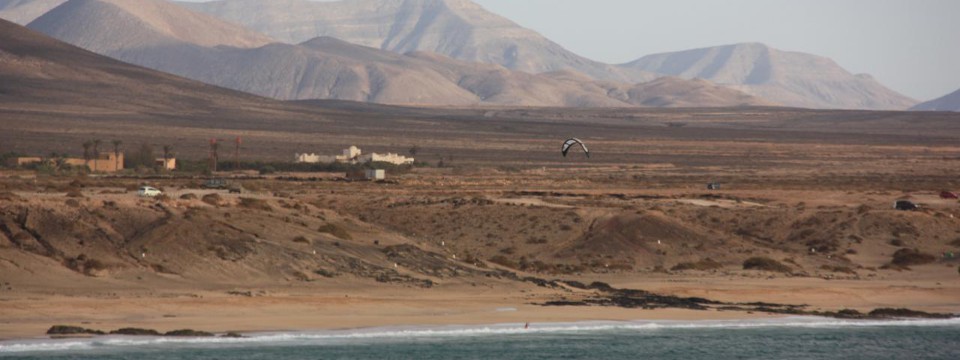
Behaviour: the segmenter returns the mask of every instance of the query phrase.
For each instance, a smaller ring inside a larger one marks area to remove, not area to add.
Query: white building
[[[299,163],[332,163],[337,162],[355,164],[359,164],[371,162],[384,162],[399,165],[413,164],[415,159],[406,157],[395,153],[379,154],[377,153],[363,154],[361,149],[351,145],[349,148],[343,150],[341,155],[331,156],[312,154],[296,154],[296,161]]]

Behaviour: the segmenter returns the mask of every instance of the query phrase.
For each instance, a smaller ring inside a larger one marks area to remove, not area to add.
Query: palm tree
[[[82,145],[84,149],[83,157],[85,161],[85,165],[89,168],[89,164],[91,155],[91,149],[93,145],[93,141],[87,141],[82,144]]]
[[[102,142],[102,141],[98,139],[94,139],[96,140],[93,140],[93,148],[94,162],[94,166],[95,172],[94,170],[95,173],[98,168],[98,162],[100,155],[99,151],[99,147]]]
[[[212,144],[211,142],[211,147],[213,154],[212,160],[213,162],[212,167],[212,171],[216,173],[218,165],[219,158],[218,151],[220,146],[219,142],[213,142]]]
[[[115,169],[119,171],[120,170],[119,165],[119,154],[120,148],[123,142],[120,140],[112,140],[113,147],[114,151],[115,161]]]
[[[163,149],[163,156],[164,162],[163,164],[164,170],[167,170],[167,165],[169,160],[172,156],[172,146],[170,145],[164,145],[162,149]]]

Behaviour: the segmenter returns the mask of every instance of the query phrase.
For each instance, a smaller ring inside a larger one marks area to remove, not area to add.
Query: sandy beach
[[[18,339],[42,337],[50,326],[64,324],[108,331],[128,327],[155,329],[162,332],[180,329],[194,329],[218,333],[235,332],[299,331],[418,325],[468,325],[573,322],[606,320],[615,321],[653,320],[724,320],[781,317],[785,315],[730,311],[667,309],[648,310],[607,307],[557,307],[534,305],[547,300],[578,295],[546,290],[535,286],[475,287],[466,284],[430,289],[388,288],[370,285],[308,289],[275,288],[239,289],[224,291],[191,291],[183,289],[160,292],[141,292],[125,290],[75,291],[4,294],[0,297],[0,339]],[[827,310],[856,309],[865,311],[885,307],[903,307],[932,312],[960,313],[960,286],[952,279],[919,280],[904,276],[900,279],[854,281],[799,278],[791,279],[725,279],[705,274],[692,277],[665,277],[658,279],[624,279],[622,284],[657,292],[688,296],[700,296],[728,302],[749,302],[756,301],[812,305],[812,309]]]

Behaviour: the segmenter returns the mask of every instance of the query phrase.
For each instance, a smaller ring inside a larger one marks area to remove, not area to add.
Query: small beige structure
[[[43,158],[37,157],[17,157],[14,162],[13,160],[10,165],[15,165],[13,166],[21,167],[26,165],[35,163],[39,163],[43,161]]]
[[[377,181],[386,179],[386,174],[385,170],[381,169],[368,169],[366,172],[366,178],[369,180]]]
[[[296,162],[301,163],[333,163],[337,162],[341,163],[358,164],[373,162],[383,162],[398,165],[414,164],[415,159],[406,157],[395,153],[380,154],[376,153],[364,154],[361,149],[355,146],[351,146],[343,150],[342,154],[333,156],[310,154],[296,154]]]
[[[155,166],[166,170],[176,170],[176,158],[170,158],[166,159],[162,158],[158,158],[156,159],[155,160]]]
[[[365,170],[359,170],[351,171],[346,174],[347,179],[352,180],[357,180],[378,181],[386,179],[386,171],[382,169],[367,169]]]

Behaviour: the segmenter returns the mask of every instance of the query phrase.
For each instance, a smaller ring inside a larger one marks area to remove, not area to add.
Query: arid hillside
[[[397,177],[397,184],[265,179],[244,181],[245,195],[199,189],[200,180],[156,180],[27,178],[0,182],[0,260],[5,280],[34,279],[31,286],[71,287],[69,279],[101,286],[134,286],[141,281],[163,286],[225,289],[277,285],[329,286],[333,283],[384,283],[427,288],[493,278],[517,281],[524,276],[595,280],[649,273],[685,274],[690,271],[750,278],[760,270],[771,276],[858,279],[895,278],[915,270],[925,274],[955,275],[960,259],[942,255],[960,249],[960,211],[955,200],[942,200],[933,191],[864,191],[747,189],[731,178],[730,190],[712,191],[690,189],[681,178],[652,175],[669,186],[663,189],[630,188],[631,178],[611,179],[615,171],[597,169],[559,176],[535,172],[516,173],[491,171],[454,174],[425,170]],[[132,189],[144,181],[167,191],[160,199],[138,198]],[[894,211],[892,201],[904,197],[921,204],[921,212]],[[755,269],[746,265],[751,261],[766,261]]]

